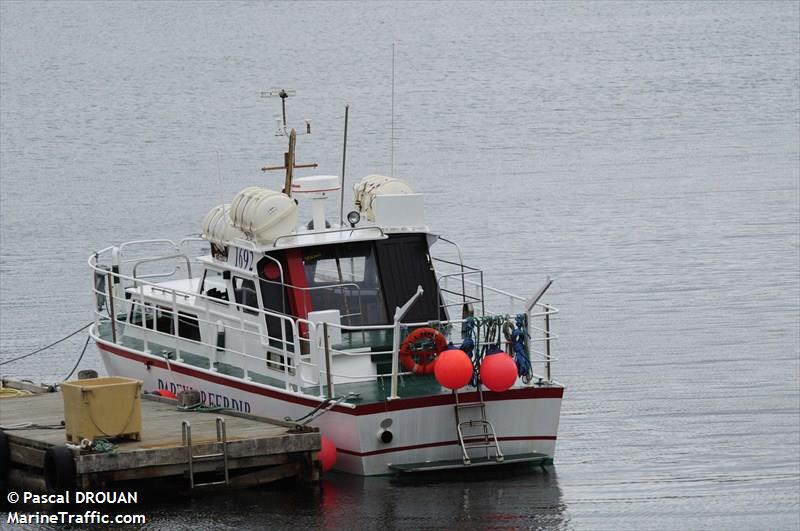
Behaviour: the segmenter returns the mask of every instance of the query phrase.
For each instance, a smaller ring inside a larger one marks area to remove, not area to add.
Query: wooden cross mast
[[[292,129],[289,136],[289,146],[288,151],[284,153],[284,166],[270,166],[261,168],[262,171],[281,170],[286,170],[285,182],[283,191],[286,195],[291,197],[293,173],[295,168],[317,168],[317,163],[307,164],[295,164],[296,130]]]

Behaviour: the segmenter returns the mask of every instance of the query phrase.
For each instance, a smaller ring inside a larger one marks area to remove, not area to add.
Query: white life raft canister
[[[364,177],[359,183],[354,185],[354,195],[353,197],[354,205],[359,212],[366,215],[368,221],[375,221],[375,212],[373,203],[376,196],[383,195],[393,195],[412,194],[415,192],[408,183],[401,179],[375,174]]]
[[[259,244],[265,244],[273,241],[278,237],[292,232],[297,225],[298,215],[298,208],[296,203],[288,196],[282,193],[259,187],[248,187],[239,192],[234,198],[228,212],[231,224]]]
[[[210,210],[202,222],[202,235],[208,241],[215,244],[225,246],[231,240],[244,237],[244,233],[231,225],[228,214],[230,208],[230,204],[220,204]]]

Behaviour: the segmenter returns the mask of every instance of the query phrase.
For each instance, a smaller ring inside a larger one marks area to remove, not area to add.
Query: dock
[[[144,395],[141,401],[142,428],[139,440],[112,439],[110,444],[81,449],[74,445],[68,446],[63,426],[64,408],[61,392],[40,392],[0,400],[0,484],[38,492],[63,492],[69,490],[96,490],[110,487],[117,482],[170,479],[170,484],[187,490],[208,485],[223,487],[248,487],[290,478],[306,483],[318,483],[320,470],[317,454],[322,444],[318,429],[275,419],[267,419],[230,411],[193,411],[179,410],[174,400]]]

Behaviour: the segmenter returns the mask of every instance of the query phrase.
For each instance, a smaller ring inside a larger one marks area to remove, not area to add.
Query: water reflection
[[[478,475],[473,472],[406,478],[364,478],[334,473],[323,481],[321,512],[323,527],[327,529],[362,528],[368,525],[390,529],[424,529],[441,528],[444,523],[448,528],[475,529],[562,529],[567,527],[569,519],[563,503],[556,473],[553,468],[528,470],[523,475],[508,468]]]
[[[490,530],[539,529],[557,530],[570,528],[570,516],[563,501],[557,475],[552,467],[527,469],[523,472],[510,467],[476,475],[472,472],[422,476],[405,479],[390,477],[361,477],[338,473],[327,474],[319,487],[301,487],[290,482],[251,490],[220,492],[194,492],[191,497],[171,495],[147,498],[140,508],[153,528],[246,529],[296,530],[301,529],[387,529],[395,530],[443,529],[486,529]]]

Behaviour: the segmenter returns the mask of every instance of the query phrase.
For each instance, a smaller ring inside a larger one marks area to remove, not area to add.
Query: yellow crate
[[[84,438],[92,441],[96,438],[130,438],[136,440],[141,440],[141,404],[140,400],[142,381],[121,377],[102,377],[98,378],[71,381],[62,383],[61,388],[64,404],[65,428],[67,440],[77,444]]]

